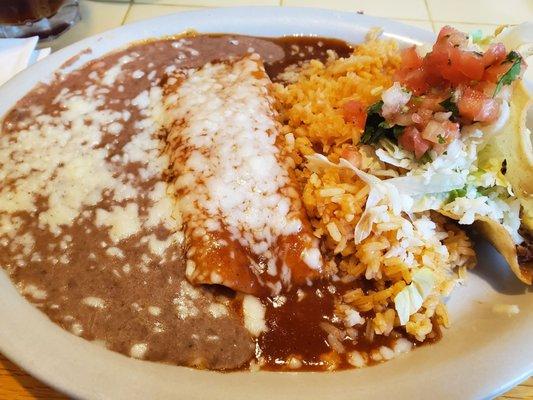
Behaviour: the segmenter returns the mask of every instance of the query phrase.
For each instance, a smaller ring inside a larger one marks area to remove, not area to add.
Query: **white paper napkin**
[[[50,54],[50,48],[35,50],[38,40],[38,36],[24,39],[0,39],[0,86],[17,73]]]

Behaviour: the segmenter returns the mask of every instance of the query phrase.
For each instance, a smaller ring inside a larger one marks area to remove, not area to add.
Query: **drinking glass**
[[[76,23],[80,18],[79,7],[78,0],[0,0],[0,38],[23,38],[37,35],[41,39],[51,39],[56,37]]]

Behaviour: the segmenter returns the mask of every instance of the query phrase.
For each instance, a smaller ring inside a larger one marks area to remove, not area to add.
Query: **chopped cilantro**
[[[424,164],[428,163],[433,161],[429,153],[429,151],[426,151],[419,159],[420,162]]]
[[[368,111],[367,109],[368,114],[379,114],[382,110],[382,108],[384,103],[383,101],[379,101],[368,107]]]
[[[367,126],[365,127],[365,131],[360,141],[364,144],[369,144],[378,142],[381,138],[385,136],[388,129],[379,126],[379,123],[377,127],[373,126]],[[367,123],[368,125],[368,121],[367,119]]]
[[[445,138],[441,135],[439,133],[438,138],[438,143],[441,144],[445,144],[446,142]]]
[[[389,129],[394,125],[390,125],[387,121],[382,121],[384,122],[380,122],[378,125],[379,128],[388,129]]]
[[[405,128],[405,127],[400,125],[396,125],[392,127],[393,132],[392,132],[395,138],[398,139],[400,135],[404,132]]]
[[[500,91],[504,85],[509,85],[519,76],[521,68],[522,58],[520,54],[514,51],[511,51],[506,58],[502,63],[512,63],[512,65],[508,71],[500,77],[497,83],[495,90],[494,89],[493,97],[497,95]]]
[[[457,198],[463,197],[466,196],[467,190],[466,185],[464,188],[451,190],[449,193],[448,202],[452,202]]]
[[[453,100],[453,96],[451,96],[439,103],[447,112],[452,112],[452,118],[453,120],[457,119],[459,115],[459,111],[457,105]]]
[[[367,114],[368,112],[364,133],[360,141],[364,144],[369,144],[378,142],[382,138],[386,137],[393,140],[397,140],[398,136],[403,132],[404,128],[403,126],[389,124],[381,115],[381,110],[383,105],[383,101],[380,101],[368,107]]]

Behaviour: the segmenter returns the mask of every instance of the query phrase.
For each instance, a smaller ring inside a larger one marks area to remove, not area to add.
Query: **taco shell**
[[[478,216],[473,225],[496,249],[505,259],[508,263],[510,268],[521,281],[530,285],[533,283],[533,260],[522,263],[519,262],[517,247],[508,231],[497,221],[484,216]],[[447,211],[439,210],[439,213],[447,217],[458,221],[461,217]]]
[[[517,247],[508,231],[498,222],[486,217],[481,217],[475,221],[474,226],[487,240],[489,240],[496,249],[507,261],[511,269],[520,280],[525,283],[531,285],[533,281],[533,260],[527,261],[524,263],[520,263],[518,254]]]
[[[519,199],[523,209],[522,222],[529,230],[533,230],[533,149],[531,141],[531,131],[526,127],[527,112],[533,101],[532,97],[522,81],[518,81],[514,88],[510,104],[510,115],[508,121],[497,134],[492,137],[479,155],[481,168],[490,169],[483,164],[501,165],[505,162],[505,178],[511,186],[515,196]]]
[[[518,81],[514,86],[510,104],[510,114],[507,123],[496,133],[490,139],[479,155],[479,168],[490,170],[494,165],[503,166],[502,175],[511,188],[513,193],[519,200],[522,207],[521,218],[522,230],[526,231],[525,240],[530,240],[533,230],[533,149],[531,141],[531,133],[526,125],[527,113],[533,101],[532,97],[522,81]],[[478,216],[474,224],[477,230],[491,242],[494,246],[504,257],[512,270],[521,281],[528,284],[532,284],[533,278],[533,258],[520,256],[519,248],[528,251],[531,246],[526,243],[517,245],[509,233],[499,222],[484,216]],[[438,211],[444,215],[453,219],[459,220],[460,216],[444,211]]]

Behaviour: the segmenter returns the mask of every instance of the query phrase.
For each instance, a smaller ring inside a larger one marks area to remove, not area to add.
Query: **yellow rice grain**
[[[327,224],[327,227],[328,231],[333,239],[334,240],[337,242],[340,242],[342,238],[342,235],[337,226],[335,223],[336,222],[331,222]]]

